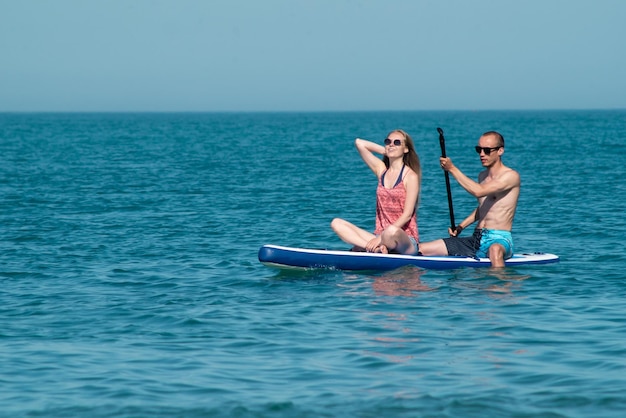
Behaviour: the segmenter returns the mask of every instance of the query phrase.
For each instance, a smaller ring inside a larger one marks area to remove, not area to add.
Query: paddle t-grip
[[[445,144],[444,133],[442,129],[438,127],[437,130],[439,134],[439,139],[442,155],[442,157],[446,158]]]

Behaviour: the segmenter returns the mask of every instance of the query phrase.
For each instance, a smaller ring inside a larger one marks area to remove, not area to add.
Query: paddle
[[[453,205],[451,193],[449,174],[448,171],[444,171],[446,186],[450,218],[451,226],[451,230],[455,232],[456,228],[454,217]],[[437,130],[439,134],[439,140],[443,159],[446,158],[445,143],[444,133],[442,129],[438,127]]]

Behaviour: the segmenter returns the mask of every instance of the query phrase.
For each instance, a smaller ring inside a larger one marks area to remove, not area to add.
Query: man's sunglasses
[[[392,144],[393,141],[393,145],[398,146],[402,145],[402,140],[396,139],[392,141],[391,139],[387,138],[384,140],[384,144],[387,146]]]
[[[475,149],[478,154],[482,153],[481,152],[481,151],[485,153],[485,155],[490,155],[491,152],[495,150],[497,150],[501,148],[501,146],[495,147],[484,147],[476,146]]]

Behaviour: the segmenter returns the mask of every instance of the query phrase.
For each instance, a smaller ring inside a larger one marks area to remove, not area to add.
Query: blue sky
[[[282,111],[393,110],[574,109],[626,108],[626,0],[373,0],[47,0],[0,0],[0,111]]]

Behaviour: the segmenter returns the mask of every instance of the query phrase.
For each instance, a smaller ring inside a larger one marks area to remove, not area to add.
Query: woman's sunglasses
[[[392,141],[391,139],[387,138],[384,140],[384,144],[387,146],[392,144],[393,141],[393,145],[398,146],[402,145],[402,140],[396,139]]]
[[[491,152],[495,150],[497,150],[501,148],[501,146],[495,147],[484,147],[476,146],[475,149],[478,154],[480,154],[482,150],[485,154],[486,155],[490,155]]]

